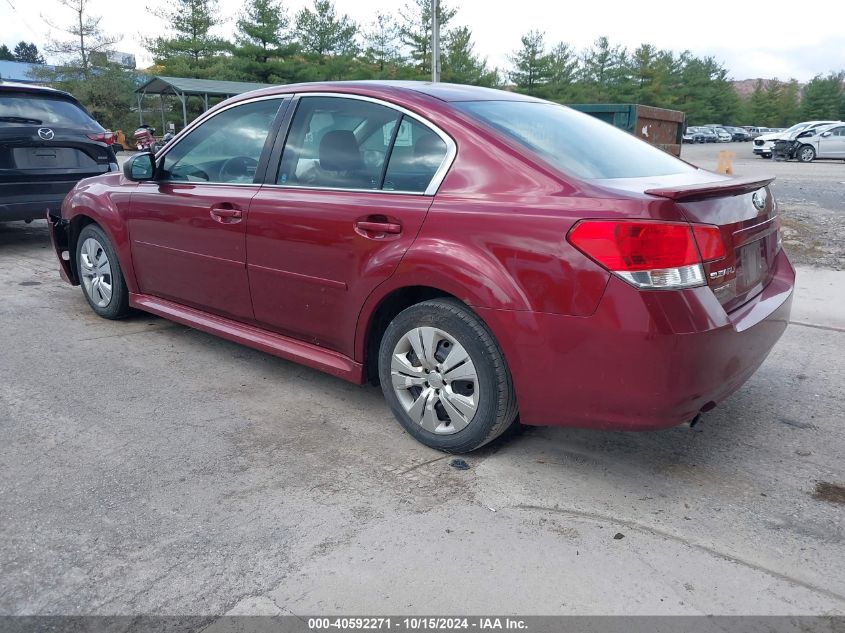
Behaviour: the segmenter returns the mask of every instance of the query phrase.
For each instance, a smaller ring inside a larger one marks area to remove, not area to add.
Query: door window
[[[289,132],[277,178],[277,184],[321,188],[362,189],[379,189],[385,161],[395,129],[402,115],[394,109],[367,101],[338,97],[304,97],[300,101]]]
[[[269,99],[248,103],[230,108],[214,116],[190,132],[187,137],[180,141],[165,155],[162,167],[162,180],[219,183],[255,183],[257,166],[274,119],[281,104],[282,99]]]

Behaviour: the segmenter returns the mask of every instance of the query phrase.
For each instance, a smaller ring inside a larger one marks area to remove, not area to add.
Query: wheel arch
[[[390,322],[400,313],[409,307],[425,301],[437,298],[449,298],[461,301],[456,296],[440,288],[424,285],[410,285],[394,288],[384,293],[374,304],[370,309],[366,318],[359,318],[359,326],[356,335],[356,356],[363,361],[364,369],[364,380],[376,384],[378,380],[378,351],[383,336]]]
[[[79,234],[86,225],[95,224],[105,233],[117,255],[118,261],[130,292],[138,292],[132,262],[128,231],[123,217],[114,201],[105,191],[100,191],[97,185],[89,187],[81,187],[70,194],[63,206],[63,217],[69,222],[68,241],[68,249],[70,256],[71,271],[78,281],[78,275],[76,259],[76,250]]]

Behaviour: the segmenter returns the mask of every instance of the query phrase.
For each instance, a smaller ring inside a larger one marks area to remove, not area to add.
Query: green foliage
[[[16,61],[34,64],[45,64],[45,60],[34,43],[29,43],[21,40],[15,47],[14,52],[14,60]]]
[[[845,72],[831,73],[826,77],[819,75],[815,76],[805,87],[802,108],[803,117],[807,120],[836,120],[842,115],[843,95],[843,81],[845,81]]]
[[[373,65],[376,71],[375,78],[382,78],[395,76],[399,66],[403,65],[404,60],[401,49],[402,28],[391,15],[378,12],[375,19],[364,34],[364,55],[367,62]]]
[[[549,81],[552,71],[552,56],[546,53],[544,39],[544,33],[536,30],[532,30],[521,37],[522,47],[509,57],[514,67],[510,74],[510,79],[515,85],[518,91],[531,95],[537,94]]]
[[[338,14],[332,0],[314,0],[290,19],[283,0],[246,0],[236,21],[233,37],[226,41],[213,35],[214,27],[223,23],[216,0],[172,0],[160,14],[169,28],[163,35],[144,41],[155,60],[154,74],[268,83],[375,78],[400,79],[429,79],[431,71],[431,0],[408,0],[398,16],[380,11],[363,31],[346,15]],[[578,51],[564,41],[547,48],[542,31],[533,30],[521,37],[521,46],[510,55],[511,69],[504,72],[514,90],[561,102],[627,102],[686,111],[688,124],[718,123],[787,126],[802,118],[836,119],[845,116],[844,73],[815,77],[801,93],[798,82],[760,81],[749,98],[740,100],[724,67],[712,57],[698,57],[687,51],[677,53],[645,43],[631,50],[600,37],[588,48]],[[71,37],[49,50],[62,54],[65,62],[53,78],[55,83],[77,94],[107,125],[117,125],[135,102],[131,77],[106,62],[106,54],[117,40],[99,30],[99,18],[89,14],[89,0],[54,0],[71,11],[67,26],[57,27]],[[457,10],[439,2],[439,19],[442,47],[441,76],[444,81],[490,86],[499,85],[499,69],[493,69],[476,53],[470,28],[453,25]],[[13,52],[0,45],[0,59],[41,58],[35,46],[21,42]],[[165,119],[181,121],[181,103],[166,103]],[[188,98],[189,117],[201,113],[203,106],[199,98]]]
[[[334,4],[329,0],[314,0],[313,10],[305,7],[297,14],[295,30],[297,39],[302,50],[306,54],[321,58],[325,56],[354,56],[358,51],[358,46],[355,39],[357,26],[347,15],[338,16]]]
[[[426,78],[431,75],[431,59],[432,19],[431,0],[413,0],[406,5],[401,13],[401,37],[403,44],[407,47],[412,65],[419,78]],[[457,13],[457,9],[449,8],[443,1],[439,1],[437,15],[440,34],[444,42],[449,36],[449,24]]]
[[[15,61],[15,57],[11,50],[9,49],[7,45],[3,44],[0,47],[0,61]]]
[[[216,0],[169,0],[169,4],[156,14],[172,27],[173,33],[171,37],[158,37],[145,40],[145,44],[152,54],[156,63],[184,71],[180,76],[195,77],[207,77],[214,56],[227,49],[227,43],[211,33],[212,28],[221,23]]]
[[[464,26],[451,31],[446,41],[441,64],[441,77],[443,81],[486,86],[493,86],[497,84],[497,73],[488,69],[486,59],[479,58],[474,52],[474,46],[470,29]]]

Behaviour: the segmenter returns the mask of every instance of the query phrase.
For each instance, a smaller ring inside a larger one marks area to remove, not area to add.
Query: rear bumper
[[[0,221],[9,221],[43,219],[48,211],[58,216],[63,201],[68,192],[76,185],[76,181],[47,181],[43,182],[9,183],[0,184]]]
[[[4,198],[0,205],[0,221],[13,221],[43,219],[48,212],[58,213],[64,198],[65,194],[52,194],[36,196],[15,196],[11,198]]]
[[[795,273],[783,251],[775,261],[774,277],[758,296],[728,315],[708,287],[677,291],[638,291],[613,277],[595,314],[585,318],[515,311],[479,310],[502,343],[513,377],[523,424],[554,425],[615,430],[650,430],[674,426],[711,407],[738,389],[760,366],[785,329],[789,319]]]

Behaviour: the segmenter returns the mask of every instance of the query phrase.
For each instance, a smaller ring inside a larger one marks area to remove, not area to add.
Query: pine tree
[[[816,76],[805,86],[802,106],[803,118],[807,120],[836,120],[840,115],[840,109],[842,105],[843,91],[842,83],[845,78],[845,72],[831,73],[826,77]]]
[[[24,41],[20,41],[16,46],[14,50],[14,57],[15,61],[23,62],[33,64],[45,64],[45,60],[38,50],[37,46],[33,43],[28,43]]]
[[[478,85],[491,86],[496,84],[497,80],[496,72],[488,69],[486,59],[479,58],[474,52],[474,45],[472,41],[472,33],[468,27],[463,26],[453,30],[446,41],[442,65],[442,79],[449,82]]]
[[[402,42],[407,48],[415,70],[419,75],[426,76],[431,75],[431,59],[432,19],[431,0],[412,0],[401,13],[401,30]],[[449,8],[442,2],[438,2],[438,23],[441,40],[446,41],[449,35],[448,25],[457,13],[456,9]]]
[[[15,57],[11,50],[9,49],[7,45],[3,44],[0,47],[0,61],[15,61]]]
[[[403,61],[400,48],[402,32],[400,27],[391,15],[378,12],[375,19],[370,25],[364,36],[366,59],[377,68],[379,77],[383,77],[391,67],[399,66]]]
[[[359,49],[355,40],[357,25],[346,14],[338,17],[334,4],[329,0],[314,0],[313,9],[305,7],[297,14],[295,30],[297,39],[304,53],[319,56],[355,55]]]
[[[216,0],[169,0],[169,6],[156,14],[172,27],[174,33],[172,37],[159,37],[145,40],[145,45],[152,54],[158,64],[164,65],[168,71],[193,77],[203,76],[215,56],[227,48],[227,43],[212,34],[212,28],[223,22],[220,17]]]
[[[510,60],[514,67],[510,74],[510,78],[520,92],[532,95],[536,94],[540,88],[546,85],[550,79],[552,58],[545,50],[544,33],[534,30],[521,37],[522,47],[516,51],[510,56]]]
[[[548,81],[546,85],[538,87],[538,95],[546,98],[563,102],[572,99],[574,95],[574,83],[576,79],[578,70],[578,60],[572,48],[567,43],[561,42],[554,46],[548,56]]]

